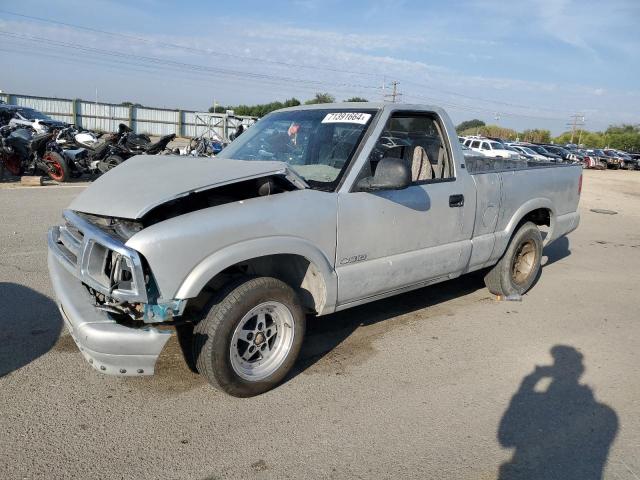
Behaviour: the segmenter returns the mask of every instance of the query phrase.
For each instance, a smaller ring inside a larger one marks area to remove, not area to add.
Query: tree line
[[[471,135],[480,135],[499,138],[506,140],[539,143],[555,143],[564,145],[570,143],[572,138],[572,131],[567,131],[556,137],[552,137],[551,132],[545,129],[528,129],[521,132],[496,125],[487,125],[482,120],[475,119],[462,122],[456,127],[457,134],[462,136]],[[586,148],[612,148],[632,152],[640,152],[640,125],[624,125],[611,125],[604,131],[576,130],[573,134],[573,143],[582,145]]]
[[[212,113],[224,113],[228,110],[233,110],[235,115],[261,117],[271,112],[279,109],[301,105],[301,101],[294,97],[283,102],[277,101],[264,104],[250,105],[243,104],[232,106],[224,106],[218,105],[210,107],[208,111]],[[305,105],[329,103],[333,103],[337,100],[333,95],[326,93],[316,93],[314,97],[303,102]],[[367,99],[360,97],[352,97],[343,101],[345,102],[367,102]]]

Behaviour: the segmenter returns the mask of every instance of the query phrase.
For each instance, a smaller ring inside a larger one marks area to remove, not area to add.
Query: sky
[[[612,124],[640,122],[640,0],[521,0],[510,2],[499,0],[432,1],[370,0],[216,1],[112,0],[0,1],[0,90],[11,93],[90,99],[116,103],[127,101],[158,107],[205,110],[214,103],[226,105],[262,103],[295,97],[303,101],[318,92],[330,92],[339,102],[355,95],[379,102],[397,80],[402,102],[440,105],[447,110],[455,123],[474,118],[514,129],[545,128],[556,134],[566,130],[572,114],[584,114],[585,128],[598,131]]]

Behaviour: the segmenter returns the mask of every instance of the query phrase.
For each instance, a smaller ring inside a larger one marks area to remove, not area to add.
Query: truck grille
[[[59,230],[58,244],[60,250],[68,260],[68,261],[74,265],[78,265],[78,259],[81,258],[84,235],[79,229],[68,222],[65,225],[60,227]]]
[[[88,286],[99,292],[111,297],[132,302],[147,302],[147,296],[141,260],[137,252],[125,246],[123,242],[107,234],[97,226],[71,211],[64,211],[66,224],[51,228],[49,232],[49,249],[68,271]]]

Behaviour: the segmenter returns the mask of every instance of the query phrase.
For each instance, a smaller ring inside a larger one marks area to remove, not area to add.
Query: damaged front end
[[[49,272],[63,319],[82,353],[92,366],[103,373],[119,375],[153,375],[156,360],[175,327],[188,322],[186,311],[188,299],[171,298],[174,293],[162,291],[152,269],[140,251],[129,246],[138,234],[156,224],[200,210],[305,188],[305,183],[280,162],[216,161],[214,166],[209,159],[185,159],[166,157],[154,158],[152,166],[147,157],[135,157],[100,178],[74,199],[69,209],[64,211],[65,224],[49,229]],[[138,179],[152,170],[157,182],[148,180],[142,188]],[[170,257],[177,252],[165,252]]]
[[[67,210],[64,214],[65,225],[53,227],[49,230],[49,270],[61,313],[70,332],[82,353],[92,366],[103,373],[118,375],[153,375],[156,360],[172,332],[163,326],[175,323],[174,317],[180,316],[184,312],[185,302],[177,300],[164,301],[159,296],[151,273],[143,258],[134,250],[125,246],[126,239],[140,229],[134,222],[122,221],[86,215]]]
[[[50,230],[50,248],[66,269],[83,283],[95,301],[95,307],[106,312],[127,317],[131,322],[156,323],[170,321],[175,316],[181,315],[184,309],[184,301],[175,300],[161,301],[151,273],[143,258],[135,250],[128,248],[125,244],[128,239],[144,227],[141,222],[103,217],[65,210],[64,215],[65,225],[54,227]]]

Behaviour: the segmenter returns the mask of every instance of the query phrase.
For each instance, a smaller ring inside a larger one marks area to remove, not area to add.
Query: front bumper
[[[159,330],[153,327],[135,328],[125,326],[118,323],[107,313],[95,308],[93,299],[82,283],[63,266],[57,256],[50,249],[48,257],[49,273],[61,314],[70,333],[86,360],[99,372],[112,375],[129,376],[153,375],[157,359],[164,346],[172,334],[171,330]]]

